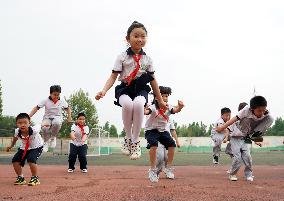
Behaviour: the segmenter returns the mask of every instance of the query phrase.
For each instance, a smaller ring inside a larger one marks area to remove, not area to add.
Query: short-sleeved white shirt
[[[40,125],[36,125],[29,128],[30,135],[29,133],[29,150],[31,149],[35,149],[43,146],[43,140],[40,134],[41,127]],[[24,150],[26,145],[26,141],[24,137],[20,134],[21,132],[18,127],[16,130],[15,128],[15,133],[14,137],[21,139],[22,142],[20,146],[20,149]]]
[[[216,135],[214,134],[224,134],[224,131],[220,133],[217,132],[216,129],[217,127],[222,125],[226,123],[225,122],[222,118],[219,118],[214,124],[212,129],[211,132],[211,136]]]
[[[84,131],[84,132],[87,136],[86,141],[85,139],[84,144],[82,144],[82,132],[79,126],[75,125],[74,123],[71,128],[71,132],[74,132],[74,134],[76,138],[75,140],[71,140],[71,143],[75,145],[76,146],[83,146],[81,145],[87,144],[87,140],[89,133],[89,128],[90,127],[86,126],[83,127]]]
[[[159,112],[155,105],[156,104],[152,104],[149,108],[151,110],[151,114],[148,115],[147,118],[145,126],[145,130],[151,130],[156,129],[160,132],[162,132],[166,131],[168,127],[169,121],[165,119],[162,115],[159,115]],[[172,110],[173,108],[174,107],[170,106],[169,107],[164,114],[168,117],[172,114]]]
[[[117,72],[120,74],[118,80],[120,81],[124,81],[125,78],[131,74],[131,72],[133,72],[137,65],[136,61],[134,60],[133,56],[135,53],[130,49],[132,48],[128,48],[127,51],[120,54],[118,56],[116,60],[114,65],[113,72]],[[147,72],[152,73],[154,73],[153,64],[152,60],[142,49],[140,53],[142,56],[139,63],[140,63],[140,68],[136,76],[136,77],[140,77],[143,74]]]
[[[63,114],[63,109],[67,109],[68,107],[68,103],[63,99],[59,99],[56,103],[56,104],[52,101],[50,97],[37,104],[38,108],[42,108],[45,107],[45,113],[43,118],[45,119],[49,118],[53,118],[58,117],[62,118]]]

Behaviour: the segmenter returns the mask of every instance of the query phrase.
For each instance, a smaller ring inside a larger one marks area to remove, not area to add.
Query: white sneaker
[[[51,148],[55,148],[56,146],[56,137],[54,137],[50,139],[50,146]]]
[[[87,169],[82,169],[81,172],[83,173],[87,173],[88,172]]]
[[[73,173],[75,171],[72,169],[68,169],[68,173]]]
[[[166,175],[167,178],[170,179],[174,179],[175,177],[173,171],[174,169],[170,167],[165,167],[167,168],[163,168],[165,169],[163,170]]]
[[[229,179],[232,181],[237,181],[239,179],[235,176],[237,175],[229,175]]]
[[[141,153],[140,140],[139,142],[133,143],[131,145],[131,154],[130,159],[132,160],[136,160],[140,158],[141,157]]]
[[[48,152],[48,147],[49,149],[48,145],[48,142],[44,142],[43,147],[43,152]]]
[[[148,176],[151,182],[156,183],[157,183],[159,179],[157,175],[157,170],[155,169],[150,168],[148,172],[149,174],[149,176]]]
[[[123,145],[122,146],[121,150],[123,154],[128,156],[131,155],[131,139],[129,139],[125,138],[124,141]]]
[[[230,168],[229,170],[226,171],[227,174],[230,174],[231,172]]]
[[[254,180],[253,176],[249,176],[251,177],[246,177],[246,180],[252,182]]]

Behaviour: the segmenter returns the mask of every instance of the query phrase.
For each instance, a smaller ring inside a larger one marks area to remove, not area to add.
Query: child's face
[[[225,122],[229,121],[231,117],[231,113],[223,113],[225,114],[221,115],[221,117]]]
[[[261,106],[263,107],[258,107],[255,109],[253,109],[253,113],[257,118],[261,118],[265,113],[267,111],[266,106]]]
[[[130,34],[129,39],[128,37],[126,38],[128,43],[129,43],[131,47],[134,51],[138,51],[145,46],[147,39],[147,34],[143,28],[134,28]]]
[[[81,125],[85,125],[85,117],[84,116],[80,116],[77,120],[77,124],[83,126]]]
[[[19,119],[16,121],[16,125],[20,130],[22,132],[27,132],[30,125],[30,120],[26,118],[22,118],[24,119]]]
[[[161,94],[163,101],[167,103],[168,101],[168,99],[169,95],[167,94]]]
[[[58,100],[60,96],[60,93],[58,92],[52,92],[50,95],[52,100]]]

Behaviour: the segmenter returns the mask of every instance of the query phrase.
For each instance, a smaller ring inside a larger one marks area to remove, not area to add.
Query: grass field
[[[97,156],[99,157],[91,156],[88,157],[88,164],[91,165],[102,166],[107,165],[105,166],[120,165],[131,165],[146,166],[150,163],[148,162],[149,158],[147,153],[143,153],[141,159],[135,161],[131,161],[128,157],[124,156],[121,154],[114,154],[103,156]],[[188,165],[199,166],[207,166],[212,164],[212,160],[211,153],[191,153],[177,152],[175,156],[174,162],[176,166],[184,166]],[[284,151],[272,151],[270,152],[256,152],[252,153],[253,163],[255,165],[269,165],[273,166],[278,165],[284,165]],[[43,153],[38,162],[39,164],[54,165],[63,165],[68,163],[68,155],[53,155],[49,153]],[[7,164],[11,163],[11,160],[13,156],[12,152],[8,155],[6,154],[0,155],[0,164]],[[220,160],[220,165],[229,165],[231,162],[231,160],[226,154],[222,153]]]

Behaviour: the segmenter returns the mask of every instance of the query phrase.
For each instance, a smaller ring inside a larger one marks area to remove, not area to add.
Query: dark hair
[[[134,21],[130,26],[127,31],[127,38],[129,38],[132,31],[136,28],[142,28],[146,33],[147,35],[147,31],[144,25],[143,24],[136,21]]]
[[[61,89],[60,85],[54,85],[50,87],[50,94],[54,92],[56,92],[61,93]]]
[[[84,116],[86,119],[86,117],[85,113],[82,112],[78,113],[77,118],[77,119],[82,116]]]
[[[225,114],[226,113],[231,113],[231,110],[228,108],[225,107],[221,109],[221,115]]]
[[[248,105],[246,102],[241,102],[243,103],[240,103],[238,107],[238,111],[242,110],[244,107]]]
[[[256,109],[258,107],[266,107],[267,105],[267,103],[266,99],[262,96],[257,96],[253,97],[250,101],[250,108],[252,109]]]
[[[160,86],[159,87],[160,93],[162,94],[166,94],[171,95],[172,91],[170,87]]]
[[[30,116],[26,113],[21,113],[19,114],[18,114],[16,118],[16,122],[21,119],[28,119],[30,122]]]

